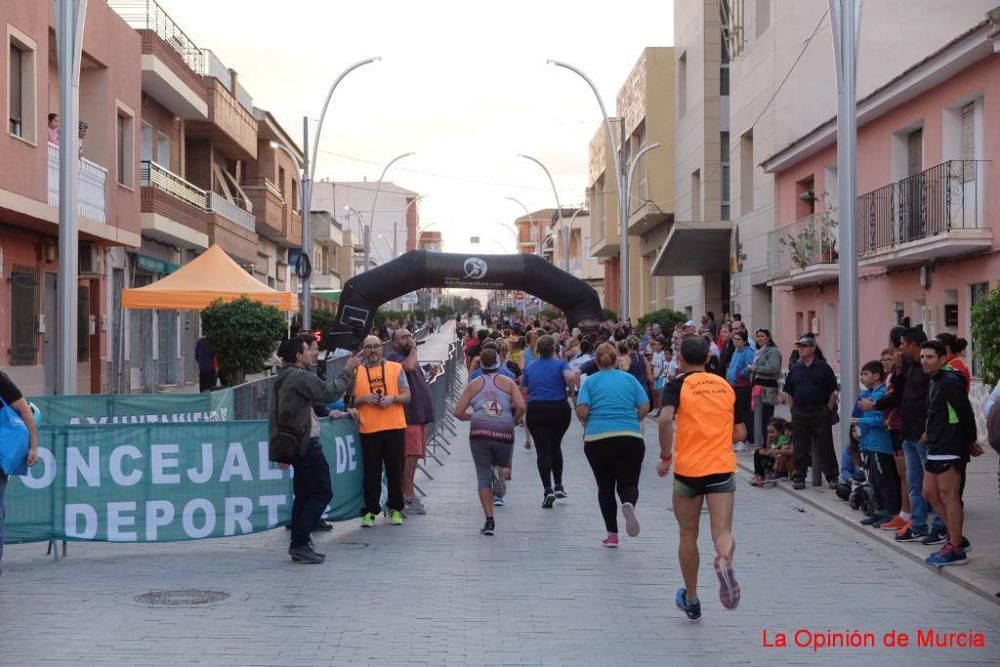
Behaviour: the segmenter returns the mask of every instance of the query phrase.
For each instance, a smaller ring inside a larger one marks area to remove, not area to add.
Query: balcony
[[[331,217],[321,214],[313,213],[311,217],[312,235],[313,242],[328,247],[344,247],[344,232],[338,225],[333,223]]]
[[[311,288],[321,290],[338,290],[342,288],[341,278],[339,273],[335,268],[330,268],[325,271],[318,271],[313,274],[311,278]]]
[[[208,194],[199,188],[155,162],[143,161],[140,168],[142,227],[145,236],[181,247],[192,249],[203,249],[208,247]]]
[[[838,224],[828,213],[810,215],[791,224],[769,232],[768,243],[767,285],[773,286],[795,287],[838,280],[837,250]]]
[[[983,179],[978,178],[983,162],[971,160],[952,160],[860,196],[857,204],[858,236],[857,248],[860,266],[894,267],[919,264],[940,259],[987,251],[993,246],[992,231],[986,224],[979,203],[982,198]]]
[[[107,171],[104,167],[81,157],[78,180],[78,214],[102,225],[107,223],[106,208],[106,193]],[[48,143],[48,205],[58,208],[60,191],[59,176],[60,149],[58,145]]]
[[[201,76],[204,69],[204,53],[154,0],[109,0],[109,5],[127,24],[138,32],[142,39],[142,89],[180,118],[188,120],[206,120],[208,111],[207,100]]]
[[[286,234],[284,210],[284,196],[276,185],[267,178],[253,178],[246,180],[242,187],[247,194],[252,204],[256,221],[256,230],[259,235],[284,244]]]

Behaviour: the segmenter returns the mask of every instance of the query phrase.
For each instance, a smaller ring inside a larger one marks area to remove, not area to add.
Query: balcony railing
[[[200,49],[159,5],[155,0],[108,0],[108,5],[133,29],[151,31],[177,52],[192,71],[202,75],[205,68],[205,58],[204,51]]]
[[[897,245],[925,239],[955,230],[983,229],[978,207],[978,160],[952,160],[859,196],[857,208],[859,257],[863,258],[892,250]]]
[[[78,211],[80,215],[102,224],[107,223],[106,210],[106,194],[107,170],[99,165],[86,159],[81,158],[80,163],[78,187]],[[59,165],[60,147],[50,143],[48,147],[48,205],[57,207],[59,203],[60,186],[59,181]]]
[[[171,195],[201,210],[208,210],[208,198],[207,193],[159,164],[149,161],[142,161],[140,168],[140,182],[142,186],[155,188]]]
[[[265,189],[284,203],[284,195],[276,184],[266,178],[249,178],[245,180],[244,188],[260,188]]]
[[[835,263],[838,258],[837,240],[838,236],[838,226],[836,221],[828,212],[808,216],[790,225],[784,226],[770,232],[768,236],[768,275],[770,280],[785,278],[795,271],[803,271],[817,265]]]
[[[251,231],[255,231],[256,221],[253,214],[229,201],[224,197],[214,192],[209,193],[210,199],[210,207],[213,212]]]

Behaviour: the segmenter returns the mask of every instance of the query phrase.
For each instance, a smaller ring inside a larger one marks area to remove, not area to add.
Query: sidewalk
[[[793,490],[790,481],[780,482],[777,488],[793,496],[800,502],[828,515],[929,569],[1000,605],[1000,531],[997,520],[998,506],[998,454],[985,445],[985,454],[972,460],[967,469],[967,481],[964,495],[965,509],[965,533],[974,546],[966,566],[930,569],[923,560],[940,546],[928,547],[916,542],[896,542],[892,531],[877,530],[860,525],[863,514],[850,508],[847,502],[839,499],[835,492],[826,486],[812,487],[807,474],[807,488],[800,491]],[[753,476],[753,447],[737,455],[738,465]],[[789,418],[787,406],[779,406],[776,416]],[[768,493],[771,489],[756,489],[749,487],[747,493]],[[835,447],[839,442],[839,425],[834,428]]]

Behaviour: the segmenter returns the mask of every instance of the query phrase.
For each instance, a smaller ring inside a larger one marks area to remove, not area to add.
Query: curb
[[[873,534],[870,530],[856,522],[851,521],[810,498],[805,494],[801,494],[788,486],[780,484],[775,485],[786,494],[834,519],[873,540]],[[940,576],[962,587],[999,606],[1000,600],[994,593],[980,588],[974,584],[955,575],[947,568],[936,568]],[[874,539],[874,541],[897,552],[924,567],[928,567],[923,558],[891,540]],[[737,464],[740,469],[753,476],[754,472],[752,464],[748,465],[737,456]]]

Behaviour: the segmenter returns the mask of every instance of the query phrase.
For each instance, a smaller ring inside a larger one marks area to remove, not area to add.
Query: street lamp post
[[[628,275],[629,267],[628,244],[628,225],[631,176],[640,156],[659,145],[651,145],[644,150],[639,152],[633,160],[630,169],[624,148],[624,128],[622,127],[617,156],[617,162],[615,174],[618,193],[618,199],[620,262],[620,311],[622,320],[629,319],[629,292]],[[548,59],[547,63],[569,70],[581,77],[589,86],[593,92],[600,108],[605,124],[609,151],[615,151],[614,133],[601,96],[592,80],[578,68],[564,62]]]
[[[303,117],[303,151],[305,158],[303,166],[301,181],[302,187],[302,222],[303,226],[302,239],[303,252],[308,252],[311,247],[312,236],[311,231],[311,206],[312,186],[318,154],[318,149],[323,123],[334,92],[338,85],[346,76],[359,67],[381,60],[380,56],[361,60],[351,65],[339,74],[329,89],[324,102],[314,137],[312,149],[312,158],[309,157],[309,142],[308,117]],[[302,316],[302,326],[305,331],[311,329],[311,276],[307,274],[302,280],[302,294],[304,305]]]
[[[565,248],[565,256],[564,265],[566,273],[570,271],[570,252],[572,228],[573,223],[578,215],[585,210],[583,207],[578,207],[574,212],[570,218],[565,231],[566,235]]]
[[[544,171],[549,181],[556,201],[557,219],[556,225],[558,230],[562,228],[562,208],[559,199],[558,192],[551,174],[544,164],[539,160],[531,156],[523,154],[519,154],[519,156],[535,163]]]
[[[371,228],[374,224],[374,218],[377,200],[383,181],[385,175],[389,168],[396,162],[415,153],[411,152],[399,155],[388,162],[383,169],[377,183],[376,189],[372,201],[368,225],[369,227],[368,236],[370,239]],[[368,260],[369,248],[366,242],[365,249],[365,270],[368,270]]]
[[[515,248],[515,253],[518,253],[519,236],[517,231],[513,228],[502,222],[498,222],[495,224],[504,229],[512,234],[514,238]]]
[[[505,198],[519,205],[524,210],[526,215],[529,219],[532,231],[536,236],[536,246],[535,255],[542,256],[542,245],[541,230],[540,225],[536,231],[535,229],[535,222],[532,214],[523,202],[513,197],[507,196]],[[520,245],[519,238],[518,241]]]

